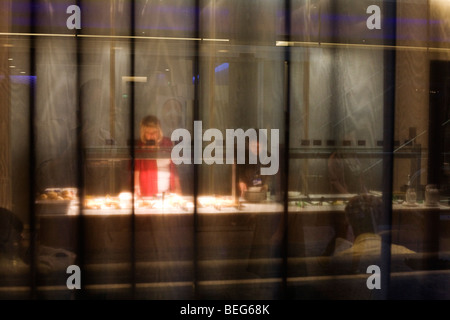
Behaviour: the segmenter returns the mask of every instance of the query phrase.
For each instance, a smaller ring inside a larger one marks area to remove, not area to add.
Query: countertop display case
[[[252,202],[233,196],[231,191],[226,195],[201,194],[196,197],[167,193],[158,194],[153,197],[135,197],[131,192],[106,192],[97,195],[86,193],[79,199],[72,200],[58,212],[41,211],[38,216],[39,244],[79,252],[80,239],[77,235],[82,234],[83,254],[86,282],[93,287],[113,283],[129,281],[130,261],[135,265],[136,279],[139,283],[188,283],[197,272],[200,291],[205,290],[209,296],[223,289],[210,285],[219,281],[255,281],[261,277],[268,279],[280,278],[283,262],[283,249],[286,254],[287,276],[296,293],[309,292],[307,283],[297,283],[301,277],[323,277],[331,270],[322,270],[317,266],[331,258],[324,253],[334,236],[334,227],[345,219],[345,205],[356,193],[304,193],[301,189],[287,191],[287,198],[277,199],[270,196],[258,202]],[[392,241],[405,246],[417,252],[420,269],[434,268],[434,262],[422,259],[425,255],[443,251],[442,245],[450,226],[450,208],[443,203],[433,206],[427,206],[420,200],[413,205],[405,204],[400,196],[392,200],[392,222],[389,229]],[[129,163],[131,157],[129,148],[93,148],[86,151],[86,162],[98,162],[110,169],[112,164]],[[326,147],[292,149],[291,161],[306,159],[328,159],[331,149]],[[374,163],[382,158],[382,148],[349,148],[341,149],[348,156],[358,156],[373,159]],[[398,155],[407,161],[420,161],[421,153],[416,149],[403,149]],[[134,155],[153,158],[170,156],[169,150],[161,150],[165,152]],[[165,289],[152,288],[150,295],[173,294]],[[287,233],[285,240],[274,238],[281,225]],[[370,191],[374,196],[381,197],[381,191]],[[190,294],[184,292],[185,287],[176,294]],[[277,288],[279,282],[269,284]]]
[[[353,147],[349,141],[344,141],[338,146],[335,140],[324,141],[320,140],[302,140],[302,147],[288,149],[289,164],[294,168],[295,174],[290,173],[289,190],[281,190],[298,193],[311,198],[311,194],[324,194],[336,200],[346,200],[345,195],[342,199],[338,194],[332,195],[328,187],[327,174],[327,161],[334,152],[343,160],[358,162],[360,174],[369,180],[367,191],[381,192],[380,179],[380,171],[385,153],[382,146],[382,142],[378,141],[376,147],[366,147],[366,141],[357,141]],[[137,148],[133,150],[129,147],[106,146],[86,148],[84,155],[85,159],[86,195],[97,195],[101,196],[116,195],[125,189],[129,190],[130,182],[131,159],[171,159],[172,148],[162,148],[152,151]],[[407,141],[401,145],[397,140],[393,154],[394,158],[407,172],[412,178],[412,183],[418,193],[418,200],[424,200],[424,182],[421,177],[422,173],[423,160],[427,151],[417,144]],[[231,190],[222,190],[221,194],[236,195],[235,184],[236,172],[235,163],[230,166],[229,177]],[[400,177],[394,187],[394,195],[404,194],[406,186],[406,178]],[[300,178],[303,174],[307,178]],[[307,182],[316,182],[312,188],[313,183]],[[360,192],[350,192],[355,194]]]

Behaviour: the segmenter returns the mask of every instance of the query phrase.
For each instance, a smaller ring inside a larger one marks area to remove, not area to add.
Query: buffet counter
[[[344,218],[345,201],[337,200],[314,202],[307,204],[295,200],[288,203],[287,210],[288,224],[284,223],[285,216],[284,204],[267,200],[259,203],[251,203],[243,201],[236,203],[228,197],[207,197],[199,197],[199,205],[194,216],[194,208],[189,198],[168,201],[169,197],[163,203],[161,198],[151,204],[141,203],[133,208],[117,208],[110,203],[96,208],[84,208],[80,216],[77,200],[72,202],[66,212],[48,214],[44,213],[38,215],[38,233],[40,244],[79,252],[79,246],[84,245],[84,259],[93,262],[129,261],[132,253],[137,261],[192,260],[195,253],[199,259],[220,259],[265,258],[270,255],[277,236],[284,226],[288,233],[288,255],[294,257],[321,256],[334,236],[334,229]],[[428,207],[422,204],[415,206],[407,206],[394,203],[392,215],[392,242],[404,245],[417,252],[438,252],[440,248],[440,237],[449,232],[450,208],[446,206]]]

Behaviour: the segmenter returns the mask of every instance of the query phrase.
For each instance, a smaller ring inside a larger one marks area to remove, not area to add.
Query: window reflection
[[[205,299],[345,299],[448,298],[448,194],[446,148],[448,47],[446,18],[450,6],[438,0],[416,5],[404,0],[397,3],[396,45],[386,46],[384,31],[367,29],[365,5],[339,1],[200,1],[200,8],[192,1],[149,1],[82,1],[82,29],[72,32],[65,27],[66,12],[46,1],[19,1],[7,9],[12,18],[0,35],[0,118],[2,125],[0,161],[1,206],[18,216],[24,225],[19,228],[35,259],[18,266],[11,264],[14,244],[9,237],[15,229],[2,224],[2,276],[14,271],[14,278],[0,277],[0,288],[25,285],[29,290],[20,297],[77,298],[77,293],[49,289],[65,285],[67,265],[78,264],[83,271],[83,298]],[[174,164],[172,149],[183,141],[171,138],[178,128],[190,134],[190,163]],[[247,136],[240,150],[236,138],[233,163],[227,161],[226,132],[240,130],[250,135],[255,130],[255,142]],[[367,286],[368,266],[381,267],[382,281],[389,277],[389,287],[375,292]],[[268,146],[266,157],[256,156],[256,163],[251,163],[253,142]],[[261,169],[272,165],[276,159],[278,172],[265,176]],[[195,161],[200,153],[223,162]],[[414,188],[417,198],[406,202],[407,189]],[[386,164],[386,146],[393,144],[392,159]],[[353,254],[356,249],[370,249],[371,254]],[[261,144],[261,133],[267,133],[267,144]],[[386,166],[392,168],[392,177],[385,177]],[[385,57],[396,56],[394,66]],[[244,164],[236,161],[244,151]],[[35,283],[29,276],[38,270]],[[391,109],[396,119],[387,118]],[[378,2],[384,10],[389,4]]]

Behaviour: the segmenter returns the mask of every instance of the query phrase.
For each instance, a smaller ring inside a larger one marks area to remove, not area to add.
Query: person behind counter
[[[176,166],[170,159],[139,159],[139,154],[137,151],[135,163],[135,193],[139,196],[148,197],[153,196],[159,193],[167,192],[174,193],[181,193],[181,190],[178,173]],[[140,139],[138,143],[139,150],[156,150],[159,148],[172,147],[172,142],[169,138],[164,136],[159,119],[152,115],[148,115],[141,120],[140,125]]]
[[[259,159],[258,153],[261,146],[258,139],[250,139],[246,141],[245,156],[245,163],[237,165],[236,168],[237,179],[238,185],[238,189],[241,197],[244,197],[245,193],[250,188],[258,188],[262,192],[267,192],[268,188],[268,177],[260,174],[262,165],[258,160],[256,164],[251,164],[249,160],[251,156],[256,156],[256,160]]]

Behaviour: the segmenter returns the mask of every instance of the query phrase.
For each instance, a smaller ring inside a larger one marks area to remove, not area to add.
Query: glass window
[[[1,215],[0,298],[43,299],[327,299],[449,299],[449,162],[447,154],[449,43],[448,3],[444,1],[323,1],[307,0],[222,1],[218,0],[78,1],[0,1],[0,124],[0,199]]]

